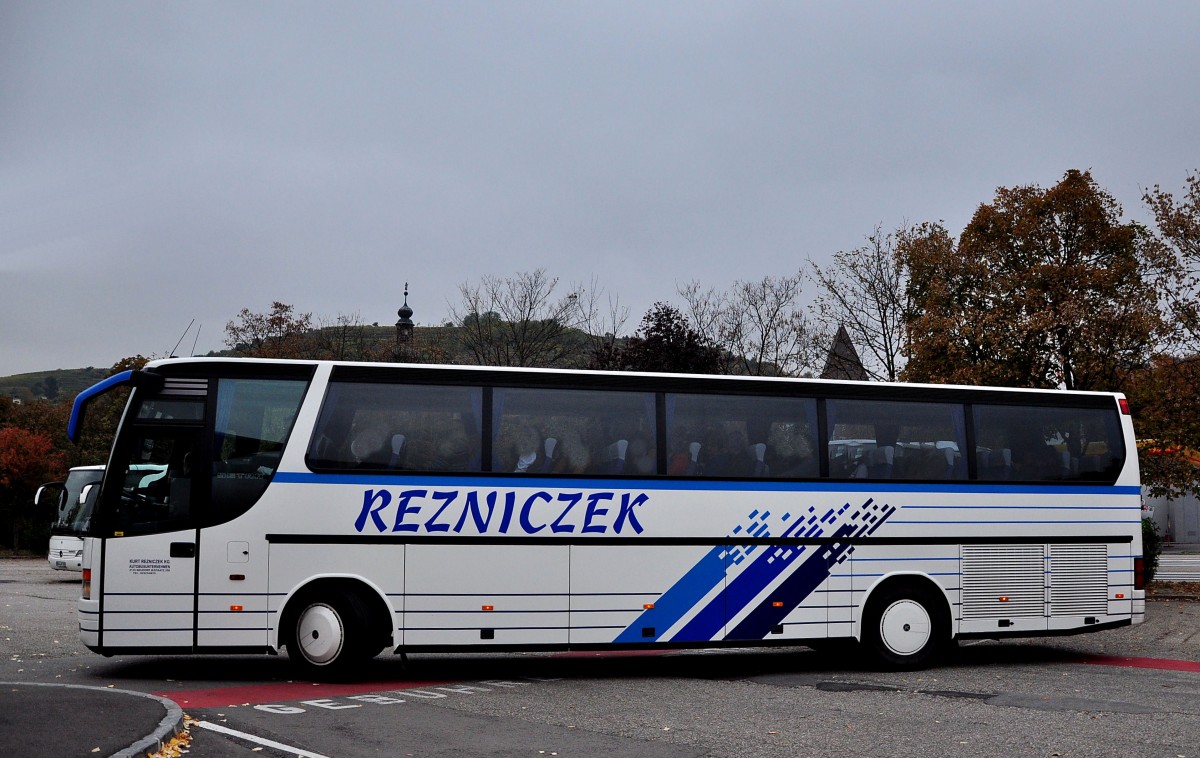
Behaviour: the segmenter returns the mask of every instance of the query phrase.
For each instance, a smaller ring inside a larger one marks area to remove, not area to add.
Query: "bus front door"
[[[195,622],[196,530],[109,538],[102,541],[103,564],[101,602],[101,646],[107,649],[118,649],[147,647],[181,649],[194,647]]]
[[[192,476],[192,464],[199,460],[199,430],[175,426],[137,427],[127,448],[129,452],[122,481],[106,482],[103,494],[104,511],[99,528],[101,559],[100,646],[107,650],[146,648],[191,649],[195,646],[197,560],[199,552],[199,533],[193,518],[193,508],[205,493],[207,479]]]

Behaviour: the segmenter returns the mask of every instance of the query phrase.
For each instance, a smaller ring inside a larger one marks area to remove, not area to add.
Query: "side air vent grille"
[[[963,545],[962,550],[962,619],[967,620],[997,618],[1042,617],[1045,613],[1045,568],[1044,545]]]
[[[1052,615],[1107,614],[1108,578],[1108,564],[1107,547],[1102,544],[1073,544],[1069,545],[1050,545],[1050,602]]]

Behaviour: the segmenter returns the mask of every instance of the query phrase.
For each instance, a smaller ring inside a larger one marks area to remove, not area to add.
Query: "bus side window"
[[[493,453],[492,470],[499,472],[537,474],[592,474],[606,476],[627,475],[651,476],[657,474],[657,457],[654,395],[643,392],[533,388],[497,388],[493,393]]]
[[[713,395],[669,393],[666,397],[668,468],[669,475],[735,479],[748,478],[815,478],[820,472],[817,458],[816,403],[813,398],[740,395]]]
[[[1080,481],[1113,482],[1119,474],[1124,462],[1124,451],[1116,410],[976,405],[975,414],[978,478],[985,481],[1011,480],[1016,481]]]
[[[232,518],[246,511],[265,491],[278,468],[281,457],[308,383],[301,380],[222,378],[218,383],[216,422],[214,432],[210,509],[202,517],[209,523],[218,523]]]
[[[830,478],[926,481],[966,479],[967,469],[963,454],[965,447],[965,422],[963,406],[949,403],[930,403],[863,400],[830,400],[826,403],[829,434]]]
[[[411,472],[467,472],[480,470],[482,389],[478,387],[334,381],[330,386],[305,459],[311,468],[340,471],[358,469],[378,471],[382,473]]]

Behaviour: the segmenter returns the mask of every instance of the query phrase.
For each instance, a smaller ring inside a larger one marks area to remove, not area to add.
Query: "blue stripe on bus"
[[[898,557],[865,558],[856,556],[854,560],[855,564],[869,562],[914,561],[957,561],[961,559],[958,556],[944,557]]]
[[[897,510],[893,507],[885,505],[877,514],[865,512],[869,501],[860,511],[866,518],[860,523],[855,523],[854,518],[839,526],[831,536],[834,542],[811,555],[727,634],[725,639],[740,640],[757,640],[766,638],[789,614],[829,577],[834,566],[844,561],[852,550],[851,541],[857,537],[871,534]],[[730,619],[741,612],[750,599],[740,607],[730,612]],[[766,589],[766,582],[758,590]]]
[[[759,604],[733,629],[726,634],[725,639],[762,639],[789,613],[804,600],[822,583],[828,578],[831,565],[849,548],[848,544],[844,543],[823,550],[815,550],[770,593],[770,597]],[[761,581],[761,577],[742,573],[732,585],[741,585],[741,592],[731,598],[730,619],[741,612],[781,571],[770,572],[769,568],[761,563],[754,567],[761,574],[766,574],[767,581]],[[848,525],[844,525],[833,533],[832,537],[847,536],[854,530]],[[802,552],[798,551],[795,557],[799,558]]]
[[[1049,524],[1071,524],[1075,525],[1090,524],[1138,524],[1141,520],[1094,520],[1073,519],[1069,520],[895,520],[890,523],[894,525],[945,525],[949,524],[962,525],[1001,524],[1034,526]],[[1048,538],[1047,542],[1053,542],[1053,538]]]
[[[807,550],[805,546],[787,551],[765,551],[727,585],[725,592],[713,599],[673,637],[672,641],[710,641],[723,630],[727,620],[739,612],[801,555]],[[793,537],[796,531],[811,523],[814,519],[810,518],[808,522],[797,520],[780,537]],[[820,533],[824,531],[818,525],[810,528],[810,532]],[[827,519],[832,512],[832,508],[821,520]]]
[[[400,480],[418,481],[424,486],[537,488],[630,489],[676,491],[825,492],[852,492],[872,494],[882,491],[898,493],[1030,494],[1141,495],[1140,486],[1127,486],[1032,484],[1006,485],[973,482],[933,483],[907,483],[888,481],[865,483],[840,480],[775,482],[771,481],[566,478],[526,477],[475,475],[469,476],[422,475],[405,472],[402,476],[374,474],[326,474],[280,471],[275,474],[273,482],[291,484],[394,485]]]
[[[807,550],[806,546],[761,551],[753,561],[727,584],[726,592],[715,598],[676,634],[672,636],[672,641],[707,641],[716,638],[725,628],[728,620],[738,615],[771,584],[787,571]],[[816,509],[810,507],[807,520],[802,516],[785,529],[780,538],[794,537],[803,530],[803,537],[817,537],[824,534],[824,524],[836,523],[837,518],[852,508],[849,502],[838,508],[830,508],[818,517]],[[854,520],[860,515],[877,520],[878,507],[869,499],[849,517]],[[731,559],[734,565],[739,564],[752,550]],[[765,524],[756,532],[761,535],[765,530]],[[789,513],[784,518],[791,518]]]
[[[833,543],[810,551],[804,546],[761,551],[743,570],[727,582],[725,589],[714,596],[676,632],[670,635],[671,642],[704,642],[718,638],[730,619],[738,616],[771,585],[787,574],[786,578],[732,630],[727,632],[724,639],[762,639],[829,577],[833,567],[842,562],[853,549],[851,542],[854,538],[871,534],[897,510],[894,506],[880,505],[869,499],[829,536]],[[711,551],[655,604],[655,608],[645,611],[614,640],[619,643],[657,641],[727,578],[727,562],[737,564],[749,554],[733,556],[726,547]],[[781,539],[791,537],[803,530],[806,537],[824,535],[824,523],[833,523],[853,507],[848,502],[839,509],[830,509],[818,520],[815,510],[810,509],[811,517],[797,519],[780,535]],[[753,527],[760,534],[766,531],[765,522]]]
[[[754,551],[754,547],[733,557],[728,547],[718,546],[708,553],[697,566],[663,595],[666,604],[656,603],[655,608],[642,613],[615,641],[622,642],[658,640],[716,587],[725,582],[729,562],[737,564]],[[672,641],[709,641],[723,629],[726,620],[727,588],[709,601],[686,625],[672,636]],[[760,536],[767,533],[769,512],[761,513],[756,509],[747,516],[751,521],[749,532]],[[802,516],[783,532],[782,537],[791,536],[799,529],[816,521],[815,515],[805,522]],[[692,581],[701,565],[705,568],[702,581]],[[745,525],[739,525],[732,530],[731,537],[742,531]],[[780,516],[785,522],[791,518],[791,513]],[[809,508],[810,513],[815,514],[815,508]],[[825,519],[834,512],[831,508]]]
[[[619,643],[648,642],[656,640],[717,586],[725,581],[725,547],[717,546],[712,549],[690,570],[655,602],[653,608],[644,611],[613,641]],[[655,631],[651,637],[643,636],[642,629],[651,628]]]
[[[936,510],[1069,510],[1127,510],[1140,507],[1131,505],[1108,506],[1084,505],[1047,505],[1043,504],[1029,505],[915,505],[909,504],[904,506],[905,510],[923,509]]]

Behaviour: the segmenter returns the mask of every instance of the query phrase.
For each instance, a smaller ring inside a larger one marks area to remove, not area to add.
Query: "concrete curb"
[[[136,758],[161,749],[165,743],[183,731],[183,712],[181,707],[173,701],[160,696],[128,690],[81,685],[37,682],[0,682],[0,686],[18,686],[55,687],[127,695],[150,699],[158,702],[164,707],[166,714],[152,732],[119,752],[113,754],[113,758]]]

